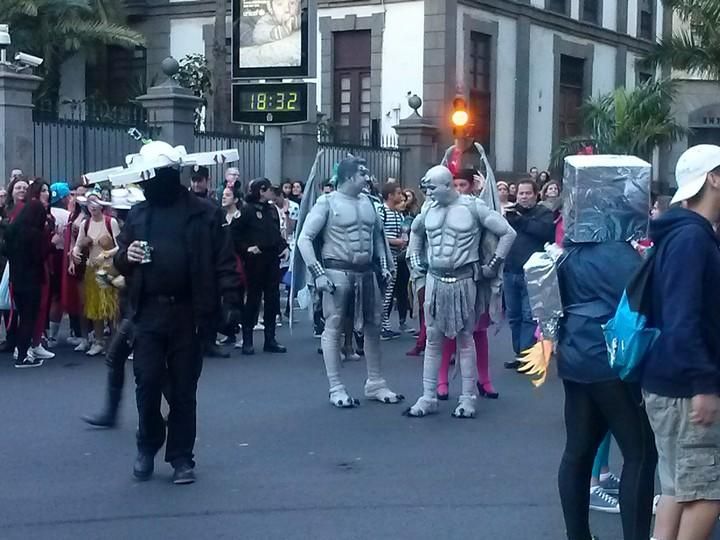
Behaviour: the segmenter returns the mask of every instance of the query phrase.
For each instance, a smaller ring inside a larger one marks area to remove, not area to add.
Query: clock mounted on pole
[[[233,123],[263,125],[265,140],[265,176],[278,185],[282,178],[283,156],[282,126],[314,122],[316,117],[316,89],[313,81],[316,71],[316,59],[317,11],[316,0],[233,0],[233,51],[232,118]]]

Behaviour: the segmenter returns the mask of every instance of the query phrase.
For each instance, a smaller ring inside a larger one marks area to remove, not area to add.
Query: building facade
[[[581,133],[579,106],[585,98],[606,93],[654,75],[643,70],[638,62],[659,36],[672,30],[672,19],[665,15],[661,0],[318,0],[317,71],[317,105],[325,120],[331,122],[337,138],[351,143],[394,134],[393,126],[411,113],[406,96],[416,93],[424,99],[421,114],[439,128],[438,153],[451,141],[450,118],[452,99],[463,94],[469,105],[476,136],[487,148],[498,170],[524,172],[531,166],[547,168],[552,148],[563,137]],[[159,64],[168,54],[180,59],[192,53],[210,54],[215,3],[208,0],[138,0],[131,23],[147,36],[147,46],[142,54],[148,81],[159,72]]]

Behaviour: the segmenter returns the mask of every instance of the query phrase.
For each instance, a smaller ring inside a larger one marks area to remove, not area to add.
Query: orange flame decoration
[[[531,380],[532,384],[536,387],[543,385],[546,380],[548,367],[553,353],[554,345],[553,340],[544,339],[540,339],[534,346],[523,353],[525,355],[522,366],[518,368],[518,372],[531,376],[540,376]]]

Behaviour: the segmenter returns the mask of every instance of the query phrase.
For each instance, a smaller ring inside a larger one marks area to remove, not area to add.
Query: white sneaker
[[[82,339],[78,337],[72,336],[66,338],[66,343],[70,345],[75,346],[79,345],[82,341]]]
[[[38,346],[31,349],[31,354],[33,358],[38,359],[51,359],[57,356],[53,352],[46,350],[42,345],[38,345]]]
[[[89,349],[86,354],[89,356],[93,357],[102,354],[104,351],[104,347],[101,343],[95,342]]]
[[[237,349],[241,349],[243,345],[243,339],[241,334],[239,334],[236,338],[236,340],[234,346]]]
[[[80,339],[79,343],[78,344],[74,349],[75,352],[87,352],[90,347],[89,343],[87,339]]]

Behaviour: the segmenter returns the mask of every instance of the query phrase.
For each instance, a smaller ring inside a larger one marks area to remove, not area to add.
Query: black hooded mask
[[[144,182],[143,187],[146,198],[150,205],[157,206],[168,206],[175,202],[182,191],[182,187],[180,181],[180,171],[175,168],[167,167],[163,168],[155,169],[156,176]]]

